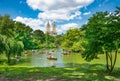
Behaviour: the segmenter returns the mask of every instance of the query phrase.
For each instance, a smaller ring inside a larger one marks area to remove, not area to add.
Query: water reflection
[[[39,53],[33,53],[31,56],[31,64],[32,66],[43,67],[64,67],[69,66],[66,64],[71,63],[75,63],[73,62],[74,60],[73,61],[74,57],[70,55],[63,55],[62,53],[62,49],[58,49],[56,50],[45,50],[45,52],[41,54]],[[52,56],[57,58],[57,60],[51,60],[47,59],[47,58],[50,53]]]
[[[89,62],[87,62],[82,58],[80,54],[71,54],[65,55],[61,53],[63,53],[62,49],[55,49],[53,50],[44,50],[44,52],[38,51],[39,52],[34,52],[30,55],[25,55],[27,56],[23,59],[25,59],[28,64],[29,62],[29,65],[37,67],[78,67],[81,65],[79,64],[87,63]],[[88,63],[93,64],[104,64],[106,63],[105,60],[102,60],[106,58],[105,57],[104,55],[100,55],[99,57],[103,59],[98,59],[93,60],[90,62]],[[50,52],[52,56],[57,58],[57,60],[51,60],[47,59],[47,58],[49,54]],[[119,58],[116,64],[118,67],[119,65]],[[120,56],[120,55],[118,55],[118,59]]]
[[[32,66],[43,67],[47,67],[56,66],[57,61],[53,60],[51,60],[47,59],[48,54],[53,50],[45,50],[45,51],[41,53],[37,53],[33,52],[33,54],[31,56],[31,64]],[[53,52],[52,55],[53,56],[58,58],[57,55],[58,55],[57,52]]]

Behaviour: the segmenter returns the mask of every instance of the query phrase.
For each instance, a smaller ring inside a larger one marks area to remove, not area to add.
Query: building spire
[[[52,26],[50,26],[49,20],[46,25],[46,34],[53,35],[51,36],[56,36],[57,34],[56,29],[56,25],[54,21],[52,24]],[[49,30],[52,28],[52,31]]]
[[[46,25],[46,33],[49,34],[50,34],[50,25],[49,20]]]
[[[56,25],[54,21],[52,24],[52,34],[55,35],[57,34],[56,29]]]

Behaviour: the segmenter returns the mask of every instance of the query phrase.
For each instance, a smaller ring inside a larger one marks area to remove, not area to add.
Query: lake
[[[55,50],[51,49],[53,50],[44,50],[44,52],[40,53],[42,52],[36,51],[38,52],[32,52],[34,53],[30,54],[29,55],[24,57],[24,61],[25,60],[27,61],[22,63],[24,64],[19,64],[18,62],[18,65],[22,65],[25,66],[23,65],[38,67],[79,67],[81,63],[82,64],[100,64],[105,65],[106,63],[105,59],[105,55],[103,54],[104,55],[99,55],[100,59],[95,59],[90,62],[86,62],[81,56],[81,54],[71,54],[65,55],[61,53],[63,53],[62,49],[53,49]],[[117,60],[116,67],[120,67],[120,62],[119,64],[120,59],[120,55],[119,53]],[[54,57],[58,59],[56,60],[50,60],[46,58],[50,55]]]

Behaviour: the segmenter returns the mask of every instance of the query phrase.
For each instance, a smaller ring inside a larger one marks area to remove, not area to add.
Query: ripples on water
[[[87,62],[82,58],[80,54],[72,54],[74,53],[66,55],[62,54],[64,52],[60,49],[57,50],[44,50],[44,52],[39,52],[41,51],[34,52],[30,55],[29,56],[29,62],[31,66],[40,67],[79,67],[81,63],[82,64],[103,64],[104,65],[106,63],[105,60],[102,60],[105,59],[105,56],[103,55],[99,57],[102,58],[102,59],[92,60],[94,61],[87,63],[89,62]],[[51,60],[47,59],[47,58],[49,54],[49,53],[54,57],[58,58],[56,59],[58,60]],[[118,62],[117,65],[119,65]],[[119,56],[120,58],[120,55]]]

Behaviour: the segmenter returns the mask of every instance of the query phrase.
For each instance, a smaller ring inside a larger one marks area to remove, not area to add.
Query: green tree
[[[7,37],[3,35],[0,34],[0,54],[2,54],[5,50],[7,46],[6,41]]]
[[[15,40],[22,41],[24,45],[24,49],[26,50],[31,49],[36,49],[37,47],[36,41],[35,40],[33,36],[32,37],[33,32],[32,34],[33,30],[28,26],[26,26],[26,25],[19,22],[15,22],[14,26],[15,38],[14,36]]]
[[[62,35],[57,35],[55,38],[55,45],[56,47],[60,47],[62,40],[62,36],[64,35],[60,34]]]
[[[10,59],[11,55],[20,54],[23,50],[24,46],[22,42],[17,40],[15,40],[15,34],[16,34],[14,30],[14,24],[15,22],[11,19],[10,19],[9,15],[4,15],[6,16],[0,16],[0,53],[3,54],[5,53],[8,59],[8,63],[10,63]]]
[[[56,48],[55,42],[55,38],[57,37],[53,36],[52,36],[48,34],[45,34],[45,41],[47,42],[44,43],[46,48]]]
[[[45,36],[43,31],[39,30],[35,30],[33,33],[33,37],[36,39],[41,41],[41,43],[44,43],[45,41]]]
[[[5,53],[7,57],[8,63],[12,62],[11,61],[11,57],[13,56],[14,57],[16,56],[14,55],[21,56],[22,50],[23,52],[24,47],[23,43],[20,41],[16,41],[11,39],[7,39],[6,44],[7,46],[5,50]]]
[[[10,19],[9,15],[5,14],[7,15],[1,16],[0,17],[0,34],[2,35],[6,35],[7,37],[11,37],[15,34],[13,32],[14,22],[11,20],[13,19]]]
[[[77,52],[83,51],[82,44],[84,41],[82,41],[83,39],[84,33],[85,32],[80,29],[76,28],[75,29],[71,29],[66,32],[67,33],[63,35],[62,40],[62,44],[61,45],[64,50],[72,51]]]
[[[105,54],[106,56],[106,60],[107,70],[110,72],[112,72],[114,68],[116,61],[117,56],[119,47],[120,45],[120,23],[119,18],[120,20],[120,15],[119,15],[120,13],[115,14],[111,13],[113,14],[106,12],[98,12],[95,14],[91,17],[90,16],[89,22],[85,25],[84,26],[86,31],[85,32],[85,36],[87,40],[87,44],[85,46],[85,50],[83,54],[82,54],[85,59],[89,61],[95,58],[97,58],[98,54]],[[114,56],[116,58],[113,58],[113,54]],[[119,11],[118,9],[117,11]]]

